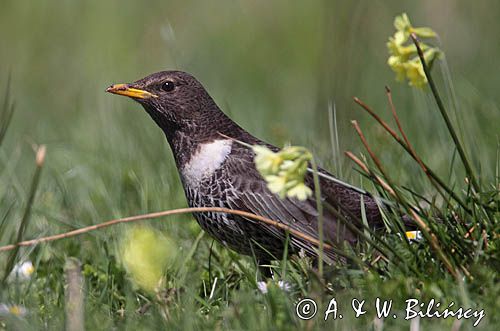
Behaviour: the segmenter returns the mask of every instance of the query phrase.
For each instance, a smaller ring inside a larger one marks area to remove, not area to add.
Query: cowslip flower
[[[418,56],[416,47],[410,39],[410,35],[414,33],[421,39],[432,38],[436,38],[437,34],[431,29],[426,27],[413,27],[406,13],[395,17],[394,24],[396,31],[386,44],[389,52],[389,57],[387,63],[396,74],[396,80],[401,81],[408,80],[409,85],[422,88],[427,84],[427,79],[421,62]],[[432,47],[421,41],[420,46],[424,54],[424,59],[429,66],[442,55],[441,51],[436,47]]]
[[[255,145],[253,149],[255,153],[255,162],[256,166],[260,173],[264,175],[269,174],[277,173],[280,166],[284,161],[278,153],[275,153],[265,146]]]
[[[312,195],[312,190],[303,183],[298,183],[298,184],[292,187],[288,192],[289,196],[294,196],[299,200],[305,200],[310,196]]]
[[[420,60],[416,61],[409,61],[405,67],[405,71],[406,77],[408,78],[410,86],[420,87],[424,87],[427,83],[427,78],[424,71],[423,67],[420,61]]]
[[[123,263],[128,274],[135,284],[144,290],[151,292],[155,292],[161,285],[163,278],[165,269],[169,263],[173,262],[177,251],[174,242],[159,231],[147,226],[137,226],[127,231],[122,242],[122,250],[121,255]]]
[[[267,183],[267,187],[271,192],[279,195],[282,199],[286,197],[292,198],[296,198],[300,200],[305,200],[312,195],[312,190],[304,184],[305,176],[308,168],[308,164],[312,159],[312,155],[306,148],[295,146],[288,146],[277,152],[274,152],[265,146],[256,145],[252,147],[255,154],[254,161],[257,169]]]
[[[269,175],[264,177],[267,183],[268,189],[273,193],[280,195],[283,199],[286,195],[287,191],[286,192],[287,181],[286,176]]]
[[[401,34],[403,38],[407,39],[412,32],[423,38],[433,38],[438,35],[430,28],[426,27],[421,27],[417,28],[413,27],[411,23],[407,14],[403,13],[400,15],[395,17],[394,26],[399,34]]]

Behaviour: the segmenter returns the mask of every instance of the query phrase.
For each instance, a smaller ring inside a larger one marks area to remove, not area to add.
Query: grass
[[[500,6],[495,2],[471,6],[460,1],[449,12],[450,22],[430,15],[442,9],[415,4],[405,8],[395,1],[384,4],[316,2],[307,5],[276,2],[264,11],[263,5],[215,2],[209,6],[192,1],[181,5],[157,1],[145,8],[138,4],[36,2],[30,8],[12,0],[0,14],[0,28],[13,32],[1,37],[10,47],[0,49],[1,72],[12,72],[0,110],[0,245],[78,229],[114,218],[183,207],[187,204],[164,137],[138,106],[102,93],[110,83],[133,80],[153,71],[173,66],[196,73],[226,112],[255,134],[279,145],[288,140],[311,148],[321,164],[342,174],[342,178],[379,194],[406,213],[423,204],[416,216],[420,219],[426,240],[410,244],[401,239],[397,212],[386,215],[390,233],[379,240],[376,235],[364,230],[365,241],[358,246],[341,248],[352,262],[323,269],[324,280],[306,258],[273,262],[277,277],[292,285],[287,293],[271,282],[265,295],[256,288],[260,276],[253,259],[230,252],[204,235],[189,215],[179,215],[159,221],[144,221],[174,242],[174,261],[166,268],[163,290],[155,294],[138,288],[130,278],[120,256],[120,245],[129,225],[124,224],[70,238],[19,249],[13,262],[32,260],[36,271],[29,280],[7,278],[0,288],[0,303],[22,305],[29,311],[24,317],[0,316],[0,329],[59,329],[65,326],[67,262],[71,256],[81,262],[85,285],[84,302],[86,329],[259,329],[381,329],[381,322],[375,319],[375,298],[392,299],[398,316],[404,316],[404,299],[415,298],[428,302],[432,297],[446,306],[453,300],[456,306],[484,308],[487,313],[479,328],[496,330],[500,322],[495,312],[499,307],[499,144],[498,137],[499,105],[497,45],[480,40],[494,40],[500,26],[492,13]],[[392,16],[406,9],[414,21],[438,30],[448,62],[433,67],[434,84],[443,101],[438,109],[430,89],[420,91],[395,83],[386,63],[385,39],[392,32]],[[295,315],[295,303],[304,296],[316,299],[322,312],[334,296],[344,319],[323,321],[322,316],[304,322]],[[471,320],[448,319],[420,319],[420,329],[473,329]],[[383,329],[408,329],[411,323],[401,318],[384,320]],[[444,109],[463,149],[459,154],[441,115]],[[366,314],[355,319],[351,306],[351,299],[365,300]],[[396,125],[383,88],[388,81],[392,86],[392,101],[399,121]],[[0,253],[0,276],[9,276],[9,254]],[[47,145],[43,168],[35,162],[36,146]],[[348,124],[355,118],[371,154]],[[359,159],[359,167],[340,153],[347,150]],[[355,94],[379,121],[352,101]],[[328,105],[332,98],[336,116],[328,123]],[[473,172],[478,188],[465,181],[465,174]],[[396,141],[379,122],[391,127],[400,141]],[[461,152],[467,155],[470,171],[462,164]],[[216,8],[218,15],[206,15]],[[448,78],[448,64],[454,75]]]

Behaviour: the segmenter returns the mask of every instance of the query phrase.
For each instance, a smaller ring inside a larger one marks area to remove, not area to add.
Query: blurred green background
[[[139,162],[141,158],[164,160],[157,167],[158,172],[172,166],[161,133],[135,103],[103,93],[110,83],[133,81],[155,71],[177,69],[188,71],[200,79],[222,108],[243,126],[260,137],[278,144],[288,141],[318,149],[323,160],[330,160],[327,105],[330,100],[336,103],[341,149],[356,149],[359,144],[349,124],[350,119],[359,119],[380,151],[387,150],[387,141],[352,101],[352,96],[359,96],[381,113],[388,113],[383,86],[392,86],[399,112],[412,138],[432,155],[444,151],[440,158],[449,159],[450,143],[432,101],[422,97],[424,93],[395,82],[393,73],[386,64],[387,54],[385,42],[393,32],[392,20],[397,13],[408,12],[414,25],[433,27],[441,37],[441,47],[446,54],[466,128],[477,125],[490,146],[495,146],[498,120],[500,61],[499,57],[500,5],[497,1],[414,1],[150,1],[146,3],[130,1],[44,1],[31,2],[3,1],[0,17],[0,27],[3,32],[0,50],[0,70],[5,84],[8,72],[12,73],[12,88],[17,110],[4,152],[9,158],[13,147],[24,148],[30,143],[46,143],[49,149],[49,159],[66,158],[66,168],[60,168],[61,173],[76,166],[89,166],[88,162],[76,161],[70,154],[74,152],[101,160],[118,155]]]
[[[32,238],[65,231],[111,218],[186,206],[186,202],[172,157],[162,133],[137,103],[103,92],[109,84],[130,82],[160,70],[177,69],[190,72],[201,81],[223,110],[242,126],[262,139],[278,145],[289,142],[311,148],[325,167],[344,179],[360,185],[360,177],[343,155],[332,153],[328,107],[329,101],[336,105],[340,149],[361,153],[363,149],[350,123],[353,118],[359,121],[370,143],[398,183],[409,186],[425,196],[429,188],[417,167],[351,99],[357,95],[392,123],[383,86],[390,85],[403,126],[418,152],[442,177],[456,183],[463,181],[461,165],[452,162],[454,151],[452,142],[428,90],[418,90],[396,81],[387,63],[386,40],[394,33],[393,18],[406,11],[414,26],[429,26],[441,36],[438,45],[446,54],[446,60],[433,71],[454,123],[485,183],[490,185],[494,180],[500,118],[498,87],[500,83],[500,2],[491,0],[475,1],[208,1],[13,1],[3,0],[0,15],[0,88],[4,88],[11,73],[11,94],[16,106],[12,124],[0,149],[0,217],[7,220],[0,236],[2,245],[12,241],[25,206],[34,165],[33,145],[47,144],[47,159],[26,237]],[[54,242],[32,256],[48,262],[38,273],[38,279],[55,279],[51,286],[62,292],[61,265],[66,255],[78,256],[82,262],[104,270],[102,274],[118,276],[119,272],[105,268],[114,255],[115,243],[123,228],[117,227],[71,240]],[[182,256],[192,244],[200,229],[187,214],[156,225],[175,238]],[[106,295],[99,286],[89,286],[89,304],[97,302],[96,310],[104,311]],[[54,293],[56,304],[44,306],[44,295],[30,304],[45,309],[42,316],[51,316],[50,311],[58,311],[59,297]],[[204,264],[192,274],[195,293]],[[206,241],[197,259],[205,262],[210,241]],[[443,78],[447,65],[451,74],[451,81]]]

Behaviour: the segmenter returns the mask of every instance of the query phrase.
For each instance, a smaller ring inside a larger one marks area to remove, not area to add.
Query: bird
[[[312,197],[303,200],[287,197],[283,198],[269,190],[266,182],[256,168],[254,161],[255,153],[248,145],[262,145],[276,152],[280,149],[252,135],[225,114],[200,82],[189,73],[174,70],[154,73],[132,83],[110,85],[105,92],[129,97],[140,104],[163,132],[171,148],[189,207],[219,207],[244,211],[277,221],[292,229],[316,239],[319,238],[318,224],[319,214],[316,200]],[[201,228],[223,245],[243,255],[249,255],[264,263],[282,258],[284,253],[309,255],[318,259],[317,247],[301,237],[288,234],[281,229],[255,220],[227,213],[198,212],[193,215]],[[321,200],[342,211],[348,221],[359,228],[363,212],[370,227],[380,229],[383,224],[380,202],[368,192],[338,180],[325,169],[319,168]],[[340,221],[338,214],[326,208],[323,212],[325,241],[337,244],[345,243],[354,244],[359,241],[359,235]],[[333,263],[340,258],[334,248],[324,250],[325,260]],[[309,173],[305,177],[305,185],[314,189],[313,175]]]

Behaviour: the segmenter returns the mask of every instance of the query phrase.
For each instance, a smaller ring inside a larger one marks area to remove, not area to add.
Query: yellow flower
[[[304,147],[294,146],[288,146],[283,148],[280,152],[284,159],[293,161],[299,159],[302,155],[307,155],[308,151]]]
[[[269,174],[276,173],[279,169],[279,168],[283,161],[283,158],[277,153],[275,153],[265,146],[256,145],[252,147],[254,152],[256,156],[254,161],[259,172],[263,174]]]
[[[439,49],[435,48],[429,48],[426,50],[424,50],[424,59],[428,66],[432,66],[434,60],[441,58],[443,54]]]
[[[411,24],[409,19],[406,13],[402,13],[401,15],[395,17],[394,22],[394,27],[399,31],[407,31],[411,28]]]
[[[421,63],[419,59],[417,59],[407,63],[405,66],[406,70],[406,77],[408,78],[410,86],[420,87],[424,87],[427,83],[427,79]]]
[[[270,175],[265,177],[265,179],[267,182],[268,189],[273,193],[280,195],[281,198],[284,198],[286,195],[286,176],[282,176]]]
[[[437,37],[437,34],[431,28],[425,27],[422,27],[418,28],[411,28],[409,32],[414,33],[421,38],[433,38]]]
[[[263,178],[266,180],[268,189],[273,193],[278,194],[282,199],[286,197],[295,198],[304,200],[313,193],[304,183],[305,176],[308,166],[308,162],[312,159],[312,155],[306,148],[295,146],[289,146],[284,148],[278,152],[273,152],[264,146],[252,146],[255,156],[254,160],[257,169]]]
[[[416,47],[413,42],[409,39],[411,33],[415,33],[420,38],[434,38],[438,35],[432,29],[425,27],[413,28],[407,14],[404,13],[395,17],[394,24],[396,31],[386,44],[390,55],[387,62],[390,67],[396,74],[396,79],[399,81],[408,80],[411,86],[422,87],[427,84],[427,79],[418,55]],[[424,57],[427,65],[430,65],[435,59],[439,57],[441,53],[438,48],[429,46],[421,41],[420,46],[424,53]]]
[[[173,241],[158,231],[148,226],[137,226],[127,231],[122,242],[121,253],[123,263],[131,279],[141,288],[149,292],[154,292],[161,284],[165,269],[169,263],[173,263],[176,253],[176,247]]]
[[[401,62],[401,58],[396,56],[390,56],[388,60],[388,64],[396,74],[396,79],[399,81],[403,81],[406,77],[406,69],[405,64]]]
[[[426,27],[422,27],[416,28],[412,26],[407,14],[405,12],[399,16],[396,16],[394,22],[394,26],[398,32],[404,36],[404,39],[408,38],[411,33],[415,33],[418,37],[423,38],[433,38],[438,35],[430,28]]]
[[[290,198],[296,198],[299,200],[303,201],[307,199],[308,197],[312,195],[312,190],[307,186],[303,183],[299,183],[293,187],[289,190],[288,189],[287,196]]]
[[[423,235],[422,235],[421,231],[408,231],[406,232],[405,233],[406,237],[411,241],[420,241],[423,239]]]
[[[390,37],[390,41],[392,39],[395,45],[401,45],[407,41],[408,36],[402,31],[396,31],[394,35],[394,37]]]

